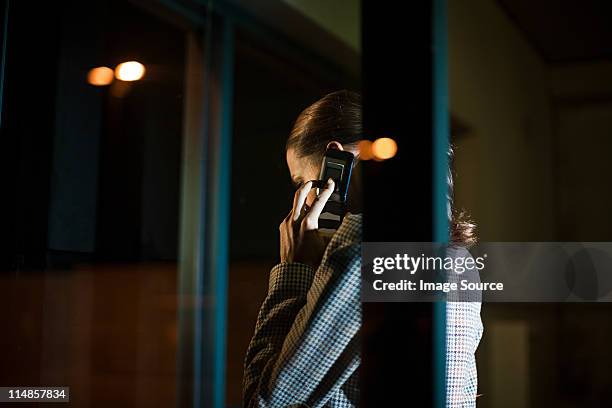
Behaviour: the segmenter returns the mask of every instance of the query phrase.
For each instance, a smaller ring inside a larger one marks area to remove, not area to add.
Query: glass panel
[[[10,143],[3,151],[3,198],[9,209],[2,213],[2,272],[0,276],[0,320],[3,324],[0,384],[4,386],[69,386],[72,406],[174,406],[175,400],[177,333],[177,281],[178,233],[185,56],[185,29],[168,21],[169,12],[159,8],[155,14],[129,1],[34,3],[11,2],[9,9],[2,134]]]
[[[1,214],[0,320],[7,329],[1,338],[0,385],[43,386],[70,386],[70,402],[76,406],[189,406],[194,401],[221,407],[223,398],[210,393],[224,383],[209,368],[226,368],[226,406],[241,406],[243,358],[267,284],[269,269],[279,260],[278,225],[289,211],[294,191],[285,162],[285,140],[300,111],[327,93],[340,89],[359,90],[358,2],[350,3],[349,24],[333,25],[340,8],[281,2],[262,14],[245,5],[245,11],[222,8],[213,18],[199,2],[181,1],[156,2],[99,0],[36,4],[9,2],[1,130],[4,141],[1,178],[7,210]],[[214,216],[229,210],[231,225],[228,305],[205,285],[217,285],[225,266],[214,250],[228,244],[215,227]],[[224,180],[216,154],[225,137],[227,117],[232,124],[231,167],[231,203],[217,201],[210,195],[230,186],[214,184]],[[228,306],[226,360],[217,362],[224,348],[214,348],[226,318],[212,315]],[[230,49],[234,69],[216,58],[225,58]],[[235,22],[235,37],[224,31]]]

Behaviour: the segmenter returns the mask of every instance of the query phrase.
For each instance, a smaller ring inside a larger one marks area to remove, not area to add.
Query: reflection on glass
[[[90,70],[88,74],[87,80],[91,85],[98,86],[103,86],[108,85],[112,82],[114,78],[114,74],[113,70],[107,67],[98,67]]]
[[[397,144],[393,139],[384,137],[385,138],[378,138],[372,143],[371,148],[372,154],[375,159],[382,160],[386,160],[394,157],[397,151]]]
[[[116,68],[115,71],[116,78],[123,81],[135,81],[139,80],[143,77],[145,73],[145,69],[144,65],[136,61],[130,61],[119,64]]]

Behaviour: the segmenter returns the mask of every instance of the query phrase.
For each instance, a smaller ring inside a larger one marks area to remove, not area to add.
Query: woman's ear
[[[353,154],[357,160],[358,158],[359,160],[359,148],[355,145],[351,144],[347,145],[347,146],[346,150],[343,145],[340,143],[336,141],[332,141],[327,144],[327,149],[334,149],[342,151],[347,151]]]
[[[342,144],[336,141],[332,141],[327,144],[327,149],[334,149],[342,151],[344,151]]]

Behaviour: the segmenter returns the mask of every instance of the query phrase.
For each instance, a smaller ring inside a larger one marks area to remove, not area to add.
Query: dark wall
[[[52,168],[50,176],[51,190],[49,206],[49,231],[48,244],[50,250],[61,252],[93,253],[95,249],[95,242],[98,170],[99,166],[99,150],[103,121],[103,112],[104,88],[91,86],[85,79],[89,68],[104,64],[104,32],[103,23],[108,17],[108,10],[104,2],[97,1],[89,4],[75,2],[69,7],[63,7],[59,21],[60,38],[57,56],[57,89],[55,93],[55,124],[53,135]],[[87,12],[93,3],[98,13]]]

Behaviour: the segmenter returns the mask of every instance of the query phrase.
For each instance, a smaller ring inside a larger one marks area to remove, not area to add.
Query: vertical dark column
[[[13,237],[15,236],[16,228],[15,220],[12,213],[14,208],[12,199],[6,200],[6,197],[13,192],[15,180],[11,177],[9,177],[7,171],[15,166],[15,159],[0,161],[0,178],[3,187],[1,191],[3,196],[8,203],[2,210],[1,222],[3,232],[0,236],[0,247],[3,249],[0,252],[0,271],[7,270],[11,267],[15,253],[15,243]],[[2,36],[0,60],[0,135],[4,136],[3,139],[7,141],[7,134],[5,128],[5,84],[7,57],[9,13],[10,4],[9,0],[0,1],[2,26],[0,32]],[[17,143],[14,138],[3,145],[3,151],[16,150]]]
[[[0,23],[2,24],[0,28],[0,101],[0,125],[1,127],[3,117],[2,113],[3,111],[4,91],[5,67],[6,63],[8,24],[9,8],[10,4],[9,0],[0,1]]]
[[[425,242],[433,240],[432,175],[432,10],[430,1],[411,2],[408,10],[400,10],[398,3],[364,0],[362,4],[362,56],[364,111],[364,131],[367,138],[390,137],[397,141],[398,151],[396,157],[383,162],[366,162],[364,168],[364,241],[408,241]],[[433,405],[433,304],[401,303],[363,304],[363,332],[362,355],[363,361],[361,375],[362,407],[395,406],[412,406],[425,407]]]
[[[2,120],[0,134],[2,141],[0,172],[1,197],[4,211],[0,212],[0,270],[42,269],[46,266],[47,244],[47,229],[50,181],[49,173],[51,166],[55,117],[55,101],[60,6],[50,3],[39,3],[34,13],[31,4],[12,0],[9,5],[5,1],[0,4],[4,11],[4,24],[7,30],[3,31],[2,70]]]
[[[57,67],[57,89],[55,97],[55,131],[53,137],[53,145],[52,168],[49,176],[51,185],[50,192],[48,232],[48,244],[50,251],[50,263],[64,257],[60,254],[80,253],[84,255],[93,253],[95,249],[95,240],[100,136],[102,123],[102,109],[106,88],[91,86],[86,80],[87,71],[103,60],[100,56],[103,45],[103,31],[104,19],[108,18],[104,4],[100,1],[86,3],[76,2],[62,9],[62,20]],[[90,13],[92,6],[96,9],[96,13]]]

